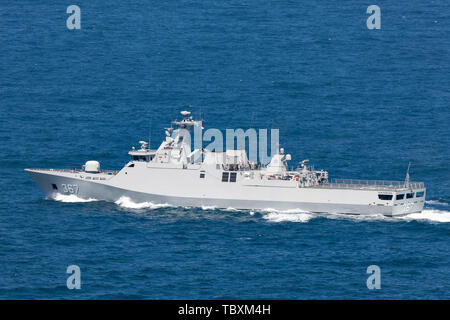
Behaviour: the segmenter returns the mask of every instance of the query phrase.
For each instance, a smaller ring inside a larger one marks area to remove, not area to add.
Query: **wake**
[[[115,200],[115,204],[121,207],[129,209],[137,209],[135,210],[143,209],[147,209],[152,210],[169,207],[174,207],[171,205],[166,203],[162,204],[155,203],[151,202],[145,202],[137,203],[133,201],[128,197],[122,196],[124,197],[120,197],[116,202]]]
[[[271,222],[299,222],[304,223],[316,218],[337,219],[359,221],[383,221],[388,222],[411,221],[416,221],[436,223],[450,223],[450,211],[426,208],[420,213],[415,213],[397,217],[390,217],[379,214],[363,215],[354,215],[330,213],[319,214],[308,212],[295,212],[295,210],[280,211],[271,209],[267,209],[269,213],[265,210],[263,212],[263,218]]]
[[[260,213],[264,220],[275,223],[287,222],[306,223],[313,219],[319,218],[351,220],[356,221],[384,221],[388,222],[409,221],[417,221],[435,223],[450,223],[450,211],[437,209],[432,207],[448,207],[449,203],[433,200],[425,201],[428,206],[420,213],[415,213],[397,217],[389,217],[381,215],[353,215],[329,213],[318,214],[297,209],[283,210],[278,210],[270,208],[259,210],[241,210],[231,207],[224,209],[219,209],[213,206],[203,206],[198,208],[205,211],[214,210],[229,212],[240,212],[248,214],[253,217],[255,213]],[[161,208],[174,207],[178,207],[167,203],[139,202],[135,202],[128,197],[123,196],[114,203],[121,208],[137,210],[156,210]],[[57,193],[49,199],[65,203],[82,203],[98,201],[98,199],[91,198],[85,199],[79,197],[75,195],[66,195]],[[186,209],[194,209],[190,207],[182,207]]]
[[[56,193],[53,197],[45,198],[47,199],[54,200],[59,202],[70,203],[83,203],[88,202],[99,201],[99,200],[92,198],[84,199],[77,196],[73,194],[69,195],[67,195]]]
[[[425,209],[420,213],[416,213],[407,215],[403,217],[398,218],[396,219],[411,220],[427,220],[432,222],[449,223],[450,221],[450,211],[439,210],[431,209]]]

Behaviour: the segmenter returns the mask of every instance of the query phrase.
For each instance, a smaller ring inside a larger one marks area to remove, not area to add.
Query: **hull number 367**
[[[63,192],[73,194],[77,194],[79,189],[79,188],[77,184],[62,184],[61,187],[62,185]]]

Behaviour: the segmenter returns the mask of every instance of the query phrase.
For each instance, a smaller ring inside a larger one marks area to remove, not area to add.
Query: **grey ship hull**
[[[134,179],[127,175],[127,169],[123,169],[119,172],[114,174],[102,173],[91,175],[79,171],[42,169],[25,169],[48,198],[53,198],[57,194],[73,194],[80,198],[116,202],[121,198],[126,197],[135,203],[150,202],[157,204],[168,204],[177,206],[194,207],[210,206],[218,208],[230,208],[254,210],[274,209],[283,211],[292,209],[318,213],[363,214],[382,214],[388,216],[397,216],[422,211],[424,204],[425,196],[402,201],[398,203],[394,200],[387,202],[378,201],[378,194],[380,190],[368,190],[321,188],[301,188],[282,186],[259,188],[255,185],[245,185],[245,182],[240,184],[238,192],[247,192],[247,196],[238,196],[225,190],[216,196],[212,193],[207,194],[207,189],[197,188],[198,192],[185,192],[189,196],[183,196],[174,183],[173,192],[150,187],[146,188],[131,188],[124,183],[124,179]],[[358,199],[359,204],[352,201],[342,201],[343,198]],[[152,177],[148,177],[147,181],[158,180],[157,174]],[[198,177],[198,170],[193,170],[192,176]],[[292,196],[284,195],[288,190]],[[422,187],[416,190],[425,191]],[[249,189],[258,189],[254,191],[249,192]],[[259,192],[261,196],[254,196]],[[209,187],[218,187],[217,184]],[[367,199],[361,202],[361,198]],[[92,179],[87,180],[90,175]],[[151,182],[146,183],[151,186]],[[261,189],[266,189],[263,193]]]

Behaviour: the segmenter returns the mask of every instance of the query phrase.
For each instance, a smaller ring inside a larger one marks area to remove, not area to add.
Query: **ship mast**
[[[410,176],[409,174],[411,162],[409,162],[408,167],[406,174],[405,181],[405,186],[408,187],[410,186]]]

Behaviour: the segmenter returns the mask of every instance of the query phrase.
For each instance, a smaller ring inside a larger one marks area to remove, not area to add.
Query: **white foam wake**
[[[364,221],[425,221],[441,223],[450,223],[450,211],[427,208],[420,213],[414,213],[399,217],[388,217],[381,215],[357,215],[335,214],[322,214],[320,215],[298,209],[282,210],[268,208],[261,210],[255,210],[261,212],[263,219],[272,222],[299,222],[304,223],[316,217],[323,217],[331,219],[344,219]],[[161,204],[150,202],[145,202],[137,203],[133,201],[128,197],[123,196],[115,202],[118,206],[129,209],[149,209],[151,210],[168,207],[174,207],[166,203]],[[99,201],[98,199],[92,198],[84,199],[72,194],[68,195],[57,193],[49,197],[53,200],[66,203],[81,203]],[[431,200],[426,204],[448,206],[448,203]],[[204,206],[200,209],[207,210],[213,210],[217,207],[211,206]],[[241,211],[231,207],[226,209],[222,209],[222,211]],[[255,211],[249,211],[250,215],[254,215]]]
[[[326,217],[324,218],[339,220],[339,219],[343,220],[362,221],[388,221],[393,218],[379,214],[355,214],[333,213],[324,213],[319,216],[324,217]]]
[[[309,221],[309,220],[313,218],[313,214],[299,213],[295,214],[291,213],[290,214],[286,213],[286,214],[276,212],[272,212],[267,214],[263,216],[263,218],[271,222],[300,222],[304,223]]]
[[[152,210],[167,207],[172,206],[166,203],[164,204],[160,204],[149,202],[145,202],[137,203],[133,201],[128,197],[122,196],[114,203],[124,208],[133,209],[150,209]]]
[[[61,193],[55,193],[50,199],[61,202],[70,203],[90,202],[99,200],[92,198],[84,199],[77,196],[73,194],[69,195],[59,194]]]
[[[263,213],[266,212],[263,216],[263,218],[271,222],[300,222],[304,223],[315,217],[312,213],[298,209],[282,210],[277,210],[268,208],[268,209],[261,210]]]
[[[232,212],[237,212],[244,211],[236,208],[231,207],[227,207],[227,208],[220,209],[223,211]]]
[[[447,223],[450,222],[450,211],[439,210],[431,209],[425,209],[420,213],[415,213],[403,216],[398,218],[410,221],[411,220],[425,220],[433,222]]]
[[[214,210],[218,208],[214,206],[201,206],[201,209],[205,211],[212,210]]]
[[[420,221],[425,222],[446,223],[450,223],[450,211],[431,209],[425,209],[420,213],[415,213],[397,217],[390,217],[379,214],[363,215],[354,215],[330,213],[326,214],[316,214],[299,210],[293,210],[279,211],[271,209],[266,209],[261,211],[268,213],[263,214],[263,218],[271,222],[300,222],[304,223],[314,218],[319,217],[330,219],[340,219],[358,221],[365,221],[369,222],[374,221],[384,221],[388,222],[405,221]]]

